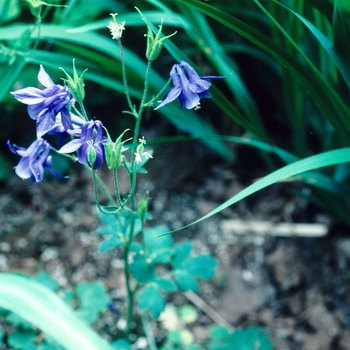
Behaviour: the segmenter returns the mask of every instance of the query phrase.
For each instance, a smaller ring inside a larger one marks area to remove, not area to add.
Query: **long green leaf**
[[[349,88],[350,88],[350,64],[337,52],[341,52],[341,50],[336,48],[339,46],[341,46],[339,42],[337,46],[336,46],[314,25],[304,17],[297,13],[286,6],[274,0],[268,0],[278,5],[283,7],[292,13],[301,20],[304,25],[309,29],[314,36],[319,42],[328,54],[341,73]],[[347,34],[342,33],[342,35],[337,35],[342,37],[341,38],[336,39],[343,42],[343,51],[350,45],[343,37]],[[338,16],[340,16],[338,8]],[[348,55],[344,53],[344,56]],[[338,28],[338,33],[340,30]],[[344,40],[339,40],[342,38]],[[350,49],[346,49],[349,51]]]
[[[312,97],[322,113],[326,115],[333,124],[337,130],[341,139],[345,145],[349,145],[350,121],[348,117],[350,114],[350,110],[344,102],[331,86],[324,78],[321,74],[315,74],[315,71],[311,71],[285,50],[266,36],[254,28],[232,16],[227,13],[207,4],[194,0],[178,0],[206,14],[224,25],[240,34],[273,56],[287,69],[292,73],[307,90]]]
[[[239,201],[262,189],[287,178],[315,169],[342,163],[350,162],[350,148],[345,148],[326,152],[313,156],[309,157],[288,165],[278,170],[273,172],[256,182],[246,188],[210,212],[199,219],[189,224],[171,232],[172,233],[182,230],[200,222],[216,214]]]
[[[112,350],[112,347],[108,344],[83,321],[75,313],[67,304],[48,288],[34,281],[18,275],[4,273],[0,275],[0,307],[7,309],[19,315],[39,328],[44,332],[49,335],[68,350],[75,350],[79,349],[90,350]]]

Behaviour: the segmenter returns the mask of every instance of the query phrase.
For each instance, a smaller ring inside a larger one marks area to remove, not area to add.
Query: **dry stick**
[[[200,309],[210,318],[216,323],[220,326],[223,326],[228,327],[232,330],[234,330],[234,327],[222,316],[216,311],[208,304],[196,294],[193,292],[189,290],[190,291],[184,292],[184,294],[194,305]]]

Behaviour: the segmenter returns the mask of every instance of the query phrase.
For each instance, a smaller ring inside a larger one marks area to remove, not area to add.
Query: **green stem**
[[[96,175],[95,171],[96,170],[92,169],[91,170],[92,175],[93,183],[94,196],[96,204],[100,212],[107,215],[111,215],[111,213],[104,210],[101,206],[99,202],[97,186],[97,179],[99,179]],[[114,202],[112,198],[113,203],[114,205]],[[104,187],[104,184],[103,185]]]
[[[87,121],[89,120],[87,114],[83,103],[81,102],[79,102],[79,105],[81,109],[83,118],[84,118],[86,122]]]
[[[149,320],[146,314],[145,313],[141,313],[141,319],[143,326],[150,350],[156,350],[158,349],[154,338]]]
[[[154,102],[159,101],[157,100],[161,97],[160,96],[164,95],[165,90],[167,89],[170,84],[172,80],[170,77],[169,79],[163,88],[158,92],[156,96],[155,96],[149,101],[143,104],[144,107],[153,106]]]
[[[149,82],[149,77],[152,65],[152,61],[148,61],[146,70],[145,75],[144,87],[142,99],[140,103],[138,114],[138,118],[141,119],[144,107],[148,92]]]
[[[113,169],[113,173],[114,183],[115,190],[117,201],[120,207],[124,206],[127,203],[122,203],[122,201],[120,197],[119,188],[118,182],[117,169]]]
[[[129,235],[128,235],[126,244],[124,248],[124,273],[126,284],[128,299],[127,322],[127,326],[126,337],[128,340],[131,332],[131,326],[133,319],[134,296],[134,292],[131,287],[130,279],[129,260],[128,258],[129,254],[130,246],[132,241],[134,228],[135,224],[135,218],[133,215],[129,230]]]
[[[124,92],[126,96],[127,102],[132,113],[134,116],[134,107],[132,104],[131,100],[128,86],[127,81],[126,69],[125,62],[125,58],[123,48],[121,41],[121,39],[118,39],[117,41],[118,43],[121,57],[122,71],[122,75],[124,87]]]
[[[72,106],[72,107],[75,113],[80,117],[86,121],[88,121],[88,118],[86,117],[77,109],[75,105]]]

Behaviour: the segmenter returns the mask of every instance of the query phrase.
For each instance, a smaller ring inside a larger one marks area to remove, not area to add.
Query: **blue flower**
[[[44,167],[51,171],[51,173],[57,177],[62,178],[52,167],[51,164],[52,163],[50,154],[50,144],[46,140],[42,139],[37,139],[26,149],[15,145],[11,145],[10,141],[7,141],[7,144],[11,152],[22,157],[17,166],[14,167],[16,173],[20,178],[25,179],[31,178],[29,179],[35,184],[42,181],[44,176]]]
[[[28,105],[28,112],[30,117],[36,121],[37,138],[39,139],[54,127],[57,115],[61,119],[64,129],[68,130],[73,128],[69,112],[66,106],[75,103],[71,92],[67,86],[62,86],[58,84],[54,84],[49,75],[45,71],[41,65],[38,77],[39,82],[46,88],[42,90],[34,87],[25,88],[10,93],[19,101]]]
[[[172,68],[170,74],[174,87],[168,92],[167,92],[159,106],[155,110],[173,101],[179,97],[181,108],[184,106],[188,109],[192,109],[199,106],[200,100],[202,98],[212,98],[211,94],[207,91],[212,84],[207,80],[212,80],[225,78],[225,76],[204,76],[200,77],[194,69],[185,61],[181,61],[180,64],[175,64]]]
[[[93,149],[96,155],[96,159],[94,163],[94,169],[97,170],[102,166],[105,158],[104,145],[107,141],[106,137],[104,135],[104,129],[103,125],[101,121],[96,120],[85,123],[80,130],[69,131],[70,134],[74,136],[78,136],[79,138],[73,140],[68,143],[62,147],[59,151],[61,153],[71,153],[78,150],[78,161],[82,164],[86,164],[91,167],[89,160],[89,152],[91,152],[91,148]]]

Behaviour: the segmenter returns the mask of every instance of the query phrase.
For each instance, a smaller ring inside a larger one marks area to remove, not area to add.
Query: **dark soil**
[[[264,326],[270,334],[276,349],[339,350],[349,349],[350,337],[350,276],[348,269],[350,262],[350,236],[334,232],[320,238],[294,237],[277,237],[267,233],[262,235],[247,231],[244,235],[235,233],[235,227],[230,227],[231,219],[239,219],[257,226],[256,220],[268,221],[273,225],[283,222],[293,223],[296,219],[311,223],[324,223],[329,225],[333,222],[324,212],[312,209],[308,203],[286,191],[288,184],[277,184],[206,220],[174,235],[175,240],[191,239],[197,252],[210,252],[221,262],[216,278],[211,282],[202,284],[199,296],[206,303],[211,306],[233,327]],[[31,275],[40,270],[47,270],[62,286],[75,284],[83,280],[100,280],[105,283],[116,302],[122,302],[125,295],[125,286],[121,268],[122,264],[120,252],[116,251],[101,255],[96,252],[101,238],[95,231],[100,224],[97,217],[88,173],[74,165],[69,179],[60,181],[48,179],[36,186],[13,175],[1,188],[0,201],[0,272],[20,271]],[[149,225],[162,223],[174,230],[202,216],[235,194],[253,180],[255,175],[244,179],[238,177],[239,158],[233,166],[227,164],[204,146],[193,143],[183,143],[155,149],[154,157],[148,164],[149,175],[140,175],[139,193],[149,190],[152,201],[150,207],[154,219]],[[120,315],[108,311],[96,326],[99,332],[109,339],[115,335],[120,321]],[[199,310],[202,322],[193,327],[194,334],[201,339],[206,338],[206,325],[213,324],[212,315],[204,310]],[[172,302],[190,302],[180,292]],[[98,173],[112,186],[108,173],[103,169]],[[300,183],[298,190],[309,190]]]

